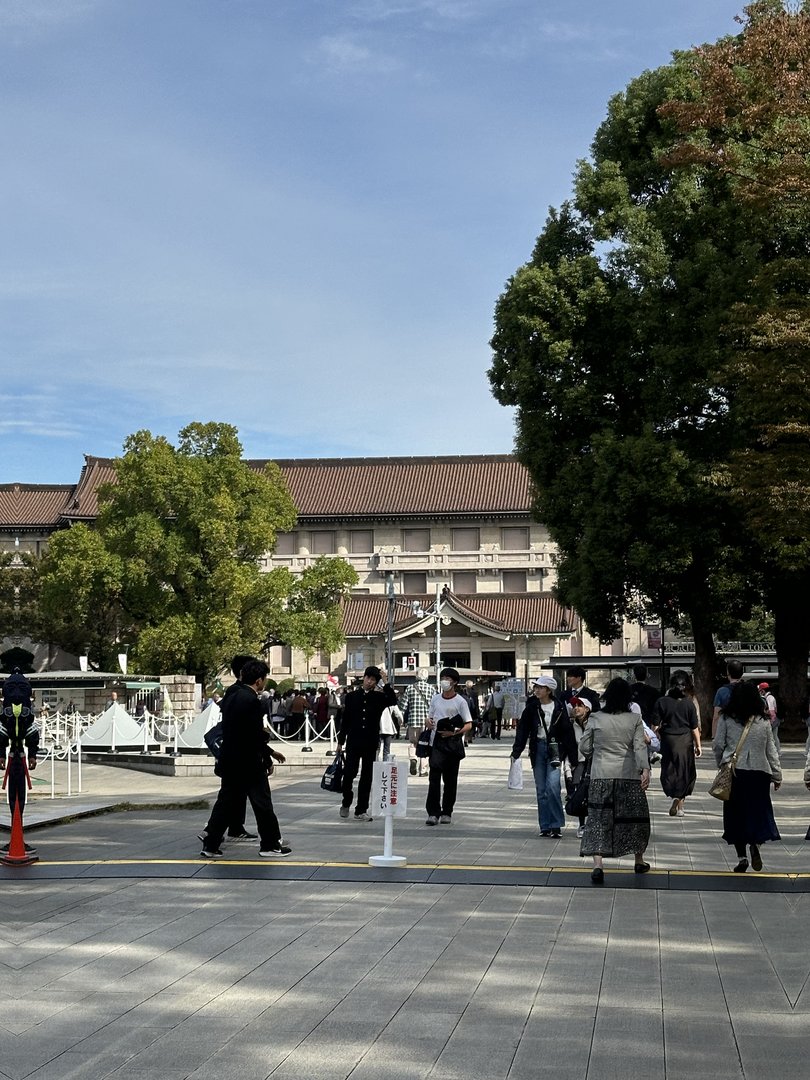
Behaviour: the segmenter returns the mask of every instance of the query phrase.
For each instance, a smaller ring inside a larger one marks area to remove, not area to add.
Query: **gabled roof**
[[[571,608],[563,605],[550,593],[504,594],[467,594],[458,596],[448,591],[443,610],[451,620],[456,614],[460,622],[495,636],[547,634],[556,636],[576,633],[579,627],[579,618]],[[343,605],[343,631],[347,638],[384,635],[387,631],[388,600],[385,594],[349,597]],[[396,598],[399,602],[395,608],[394,631],[396,637],[401,637],[421,627],[425,621],[424,616],[415,616],[408,606],[414,599],[429,616],[435,609],[435,597],[409,596]]]
[[[67,520],[94,520],[98,514],[98,488],[104,484],[115,482],[116,476],[112,459],[85,455],[85,464],[82,470],[79,481],[65,507],[63,517]]]
[[[39,485],[10,483],[0,485],[0,528],[26,528],[39,529],[49,527],[56,527],[69,494],[73,491],[73,485]]]

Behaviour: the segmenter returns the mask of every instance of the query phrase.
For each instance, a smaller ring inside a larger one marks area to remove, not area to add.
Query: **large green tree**
[[[603,639],[618,636],[623,618],[655,613],[674,629],[689,625],[696,641],[696,676],[704,703],[708,703],[715,666],[713,634],[721,625],[726,632],[764,597],[776,614],[778,645],[780,617],[795,628],[808,618],[796,590],[802,573],[795,540],[807,521],[783,526],[791,536],[778,541],[765,524],[779,498],[802,503],[794,488],[797,447],[807,448],[806,431],[797,432],[787,419],[793,405],[777,392],[791,366],[806,371],[802,335],[793,334],[791,354],[784,347],[796,318],[784,260],[786,235],[808,238],[802,201],[773,189],[769,203],[752,195],[730,150],[748,151],[753,127],[775,144],[793,106],[784,91],[797,69],[795,37],[808,38],[805,17],[768,0],[748,7],[740,35],[676,57],[669,66],[642,75],[610,102],[607,119],[595,136],[591,159],[579,165],[572,201],[550,215],[529,263],[515,272],[497,306],[490,381],[500,402],[518,406],[517,450],[535,480],[537,509],[560,547],[559,590]],[[781,641],[780,664],[790,714],[798,718],[803,690],[796,675],[808,661],[803,639],[789,656]],[[769,101],[770,111],[751,103],[748,128],[741,127],[734,104],[736,80],[745,83],[754,102]],[[768,408],[762,408],[760,350],[768,352]],[[794,264],[804,258],[792,247],[793,282],[804,280]],[[775,430],[786,437],[778,447]]]
[[[79,525],[54,536],[39,571],[42,611],[64,633],[61,643],[73,648],[83,644],[94,666],[108,666],[123,644],[131,645],[131,664],[146,672],[187,672],[202,680],[212,677],[235,652],[261,650],[277,640],[310,651],[336,648],[340,641],[339,602],[356,581],[355,571],[343,560],[323,557],[298,578],[284,568],[263,569],[264,558],[274,548],[277,532],[292,529],[297,514],[280,470],[271,463],[258,473],[245,462],[235,428],[225,423],[192,424],[181,431],[177,445],[143,430],[126,439],[123,455],[115,462],[116,481],[99,491],[99,515],[94,529]]]

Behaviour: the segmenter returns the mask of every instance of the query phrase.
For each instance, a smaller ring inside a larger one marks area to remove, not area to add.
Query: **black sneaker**
[[[562,838],[562,833],[560,829],[553,829],[550,833],[551,838],[558,839]]]
[[[253,841],[258,839],[258,834],[253,834],[245,830],[244,830],[237,834],[228,834],[225,839],[230,842],[238,842]]]
[[[292,854],[292,850],[289,846],[283,845],[279,845],[279,846],[266,849],[260,849],[259,853],[260,857],[267,858],[283,858]]]
[[[223,857],[223,852],[219,849],[213,850],[213,851],[203,848],[200,853],[200,858],[211,859],[217,859]]]
[[[417,775],[417,762],[415,758],[410,761],[409,771],[411,776]]]

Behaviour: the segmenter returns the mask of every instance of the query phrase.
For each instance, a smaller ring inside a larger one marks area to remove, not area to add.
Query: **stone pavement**
[[[782,876],[723,874],[735,859],[719,838],[720,805],[704,794],[711,768],[707,758],[685,819],[670,819],[661,789],[652,784],[654,874],[644,878],[614,869],[602,888],[591,887],[571,828],[558,843],[538,838],[533,794],[506,791],[507,742],[476,746],[463,766],[454,824],[426,829],[422,810],[424,779],[410,783],[408,819],[396,826],[395,850],[409,856],[407,872],[369,870],[366,858],[382,848],[382,825],[339,820],[337,799],[320,791],[317,777],[283,778],[274,786],[276,806],[294,857],[268,866],[252,845],[229,846],[227,864],[201,864],[194,834],[205,816],[198,810],[133,810],[31,830],[42,861],[29,869],[0,871],[3,919],[0,929],[0,1077],[65,1080],[186,1080],[445,1078],[611,1080],[615,1077],[771,1077],[803,1074],[810,1003],[810,956],[803,932],[810,896],[794,888],[810,870],[810,847],[803,839],[810,813],[810,797],[800,783],[802,758],[797,750],[785,753],[788,782],[774,800],[784,843],[764,848],[765,867]],[[178,788],[166,785],[164,798],[176,802]]]

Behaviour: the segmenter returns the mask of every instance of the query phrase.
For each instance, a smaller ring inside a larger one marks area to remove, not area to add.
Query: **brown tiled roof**
[[[563,634],[575,632],[579,627],[579,618],[572,609],[563,605],[551,593],[530,593],[526,594],[470,594],[459,596],[449,595],[447,604],[486,629],[515,634]],[[387,631],[388,608],[387,596],[381,595],[353,596],[344,601],[343,622],[343,633],[349,638],[383,634]],[[398,605],[395,611],[395,630],[399,631],[419,622],[405,607]],[[436,597],[408,597],[397,599],[418,600],[425,610],[432,610]]]
[[[85,462],[79,481],[65,508],[64,517],[71,520],[95,519],[98,513],[98,488],[105,483],[115,482],[116,476],[113,465],[113,459],[85,455]]]
[[[528,471],[511,455],[472,455],[468,456],[331,459],[283,459],[276,461],[287,481],[300,519],[337,518],[363,520],[391,518],[461,517],[503,515],[528,516],[531,508],[531,489]],[[64,503],[63,520],[93,520],[98,514],[97,488],[116,479],[112,459],[87,455],[76,489],[62,488]],[[257,470],[264,468],[268,459],[251,459],[247,462]]]
[[[0,527],[33,528],[55,527],[59,519],[68,497],[73,490],[73,485],[33,485],[12,483],[0,485]]]
[[[422,457],[277,460],[286,478],[300,518],[336,517],[362,519],[401,517],[419,518],[453,516],[528,515],[531,505],[530,478],[523,465],[512,455],[467,455],[451,457]],[[264,465],[265,461],[251,461],[256,468]]]

